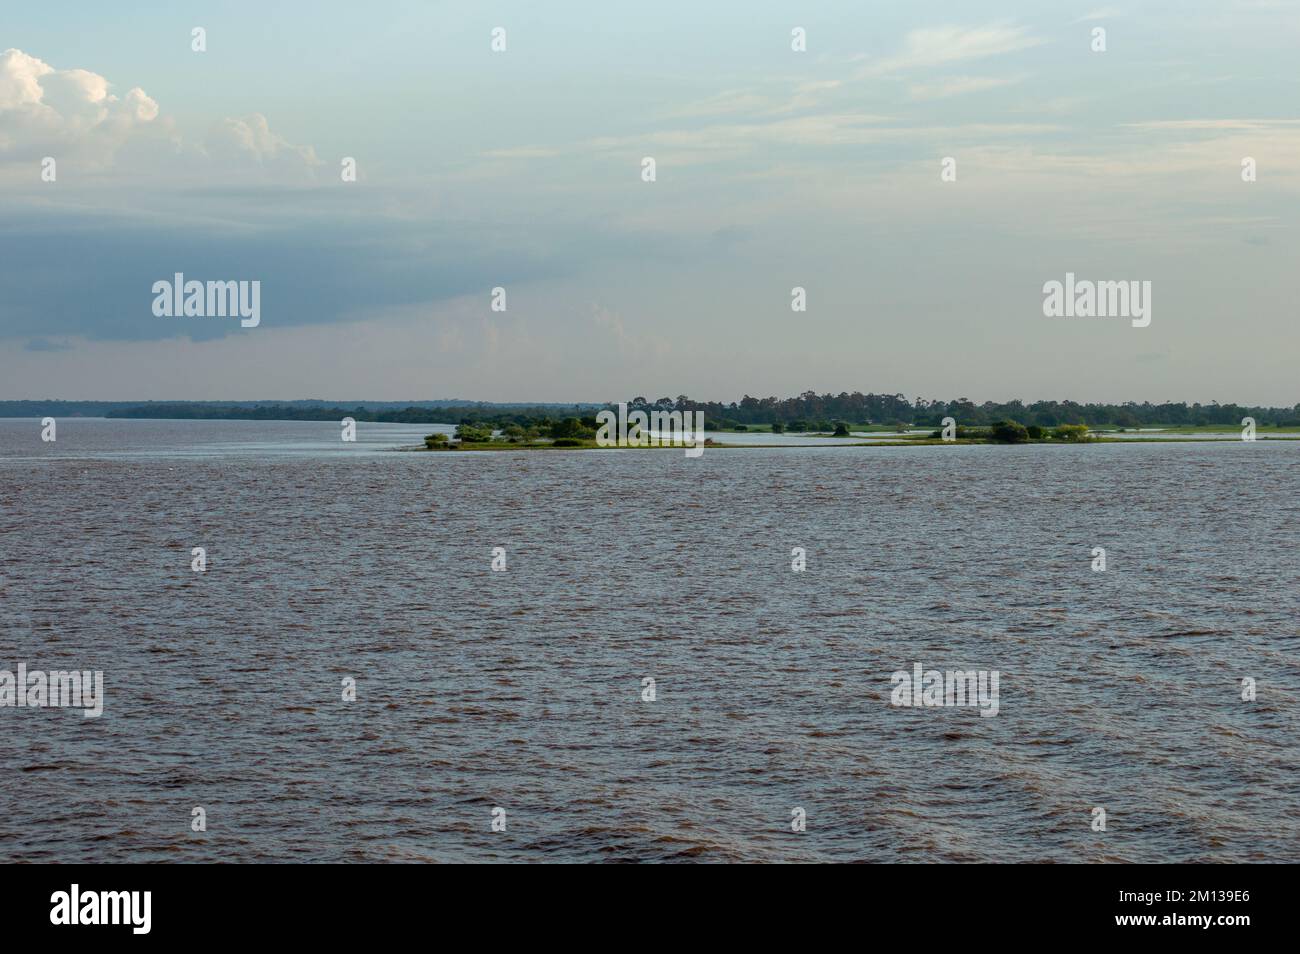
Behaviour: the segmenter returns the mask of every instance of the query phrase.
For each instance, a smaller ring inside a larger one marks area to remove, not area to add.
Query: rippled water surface
[[[103,669],[108,702],[97,720],[73,710],[0,708],[0,857],[36,861],[439,861],[472,860],[1300,861],[1299,443],[714,449],[693,460],[676,451],[389,453],[436,428],[360,424],[358,445],[342,445],[337,424],[61,420],[55,444],[41,444],[37,421],[0,420],[0,669]],[[999,670],[1001,710],[891,707],[890,674],[912,668]],[[189,569],[193,546],[208,549],[207,573]],[[791,572],[791,548],[807,549],[808,571]],[[207,833],[189,830],[194,806],[206,809]],[[341,679],[356,677],[357,702],[341,701]],[[1108,571],[1093,573],[1091,549],[1107,549]],[[493,807],[507,809],[507,831],[490,831]],[[490,570],[494,546],[506,547],[508,570]],[[1241,700],[1242,678],[1257,679],[1257,701]],[[1107,832],[1090,829],[1095,805],[1107,811]],[[790,831],[794,807],[807,811],[807,831]],[[642,678],[654,678],[658,698],[642,702]]]

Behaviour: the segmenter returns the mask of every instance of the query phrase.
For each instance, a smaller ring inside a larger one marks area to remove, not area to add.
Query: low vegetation
[[[1093,434],[1086,425],[1063,425],[1050,429],[1035,425],[1026,426],[1014,420],[1000,420],[987,427],[973,427],[955,426],[953,436],[956,441],[967,443],[996,443],[1013,444],[1036,443],[1081,443],[1097,439],[1097,435]],[[927,440],[943,439],[943,428],[927,434]]]
[[[1071,401],[1013,401],[975,403],[966,398],[947,400],[907,399],[903,394],[817,393],[811,390],[786,399],[745,397],[737,402],[698,401],[685,395],[648,400],[639,396],[627,402],[630,411],[703,411],[706,430],[771,430],[775,433],[828,433],[837,430],[837,422],[849,422],[853,430],[935,428],[948,416],[968,427],[990,428],[1001,421],[1013,421],[1049,432],[1072,424],[1092,428],[1238,428],[1243,417],[1252,417],[1259,428],[1300,428],[1300,407],[1268,407],[1227,404],[1125,402],[1119,404],[1079,403]],[[359,422],[418,423],[461,423],[503,430],[509,425],[543,434],[558,421],[593,421],[596,411],[613,404],[535,405],[438,402],[401,406],[391,402],[371,402],[350,407],[319,401],[299,401],[268,404],[256,402],[102,402],[0,401],[0,416],[102,415],[119,418],[337,421],[348,416]]]
[[[594,447],[598,425],[595,418],[566,417],[554,420],[546,419],[526,426],[510,421],[498,429],[489,424],[465,421],[457,426],[454,441],[442,432],[425,435],[424,444],[427,450],[498,449],[542,447],[573,448]]]

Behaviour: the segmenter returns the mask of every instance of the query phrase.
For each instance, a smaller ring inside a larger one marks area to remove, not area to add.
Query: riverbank
[[[945,440],[927,435],[901,436],[895,439],[829,442],[816,439],[832,435],[808,435],[809,442],[758,442],[732,443],[707,439],[703,446],[708,450],[787,449],[817,447],[843,448],[983,445],[1016,446],[1037,445],[1074,446],[1096,444],[1199,443],[1229,443],[1225,438],[1188,436],[1114,437],[1098,435],[1081,440],[1039,439],[1011,442],[987,438],[959,438]],[[568,439],[561,442],[541,440],[523,441],[494,440],[485,442],[445,443],[430,447],[412,446],[396,448],[401,451],[419,452],[544,451],[604,450],[683,450],[688,448],[681,444],[616,446],[599,444],[594,440]],[[1256,436],[1255,441],[1300,441],[1300,434]]]

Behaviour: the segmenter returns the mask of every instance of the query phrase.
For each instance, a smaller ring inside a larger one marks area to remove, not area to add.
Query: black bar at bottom
[[[925,938],[943,944],[1026,934],[1040,939],[1106,936],[1185,941],[1196,937],[1222,944],[1280,934],[1292,918],[1282,912],[1294,871],[1290,866],[877,866],[840,875],[799,873],[791,880],[710,884],[708,892],[693,883],[619,882],[606,875],[594,886],[580,873],[571,887],[553,872],[538,884],[528,875],[478,867],[454,877],[401,866],[69,866],[7,867],[0,908],[7,942],[31,935],[134,942],[237,938],[337,939],[373,929],[412,930],[459,922],[497,936],[503,927],[534,932],[562,929],[570,937],[620,921],[637,937],[688,918],[702,928],[763,932],[775,921],[818,937],[831,920],[865,938]]]

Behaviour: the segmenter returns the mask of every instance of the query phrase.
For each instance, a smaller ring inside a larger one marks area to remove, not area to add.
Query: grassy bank
[[[1119,437],[1109,436],[1112,432],[1085,433],[1066,437],[1050,435],[1010,440],[970,429],[949,441],[929,431],[908,435],[898,435],[887,440],[823,442],[817,439],[833,436],[823,433],[795,434],[788,437],[808,438],[808,442],[760,442],[732,443],[708,437],[703,445],[708,449],[724,449],[793,448],[815,446],[845,448],[933,446],[1043,444],[1062,446],[1101,444],[1179,443],[1225,443],[1224,439],[1202,435],[1240,432],[1240,428],[1206,427],[1163,428],[1160,433],[1178,436],[1139,436]],[[444,439],[429,442],[425,447],[402,448],[402,450],[459,453],[502,451],[629,450],[684,450],[683,445],[649,446],[601,446],[594,438],[528,439],[498,437],[493,439],[453,442],[440,435],[430,435]],[[1256,441],[1300,441],[1300,434],[1257,434]]]

